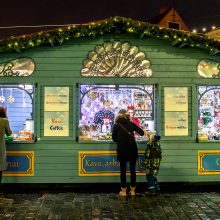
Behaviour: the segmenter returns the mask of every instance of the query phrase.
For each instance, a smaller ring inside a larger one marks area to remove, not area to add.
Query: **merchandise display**
[[[34,139],[34,131],[33,108],[33,101],[34,89],[33,85],[5,84],[0,84],[0,105],[6,107],[7,109],[7,114],[13,134],[9,137],[5,137],[7,141],[33,141]]]
[[[153,85],[85,85],[81,85],[80,88],[81,97],[80,102],[80,118],[79,125],[80,135],[79,133],[80,140],[111,140],[111,132],[115,117],[116,117],[120,109],[125,109],[129,111],[131,107],[133,111],[133,115],[131,115],[131,120],[136,124],[146,131],[154,131],[154,122],[153,111],[154,107],[153,105],[154,89]],[[142,137],[136,134],[135,135],[137,140],[146,140],[146,136]]]
[[[198,139],[201,140],[205,141],[212,140],[220,140],[220,92],[220,88],[213,86],[200,86],[199,89],[199,93],[202,94],[199,99],[199,109],[198,130]]]

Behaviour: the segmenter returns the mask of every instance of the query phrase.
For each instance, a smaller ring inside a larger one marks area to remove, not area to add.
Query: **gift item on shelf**
[[[13,136],[5,136],[5,140],[8,141],[13,141]]]
[[[135,111],[134,116],[135,117],[139,118],[141,121],[141,118],[146,118],[151,119],[153,115],[152,114],[152,102],[150,96],[147,94],[146,94],[139,92],[134,92],[133,95],[133,99]]]
[[[198,134],[198,140],[203,141],[208,141],[208,137],[206,133],[207,132],[199,131]]]
[[[33,132],[31,131],[26,131],[24,130],[19,132],[18,140],[23,141],[29,141],[33,140]]]
[[[27,119],[25,122],[25,128],[24,129],[25,131],[29,131],[34,132],[34,120]]]

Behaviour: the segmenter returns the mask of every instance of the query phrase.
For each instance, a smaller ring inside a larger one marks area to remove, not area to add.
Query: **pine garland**
[[[175,43],[174,44],[181,47],[186,45],[192,47],[201,47],[209,50],[213,54],[220,52],[220,40],[213,39],[208,36],[201,36],[197,34],[191,32],[187,32],[180,30],[165,28],[145,22],[130,19],[130,18],[121,17],[115,16],[117,17],[110,18],[106,20],[80,25],[73,25],[63,28],[55,29],[55,30],[36,33],[29,35],[25,35],[18,37],[11,37],[6,39],[0,40],[0,52],[14,51],[20,52],[29,48],[37,47],[41,45],[49,44],[52,46],[59,44],[61,44],[65,41],[81,37],[94,37],[100,36],[104,34],[113,34],[128,33],[137,34],[141,38],[156,38],[165,39]]]

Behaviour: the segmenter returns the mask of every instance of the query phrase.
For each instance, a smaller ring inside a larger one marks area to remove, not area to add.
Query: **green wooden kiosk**
[[[142,137],[137,136],[140,156],[137,165],[137,182],[145,182],[145,175],[141,170],[144,149],[149,135],[157,133],[161,136],[161,144],[163,152],[163,157],[158,178],[160,182],[208,182],[219,181],[220,165],[220,61],[219,53],[220,47],[219,41],[207,37],[172,29],[167,29],[147,23],[121,17],[115,17],[103,21],[67,27],[45,32],[0,40],[0,104],[7,107],[9,121],[13,131],[12,137],[7,137],[8,170],[4,172],[3,183],[10,183],[115,183],[119,182],[119,166],[116,156],[116,144],[111,141],[111,127],[118,112],[122,108],[132,109],[135,117],[140,125],[146,130],[146,136]],[[108,115],[102,113],[106,103],[108,104]]]

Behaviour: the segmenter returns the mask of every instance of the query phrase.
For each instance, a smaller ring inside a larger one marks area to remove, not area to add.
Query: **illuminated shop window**
[[[126,109],[131,115],[131,120],[135,123],[140,126],[145,130],[150,131],[154,131],[154,85],[80,85],[80,102],[79,139],[82,140],[111,140],[111,132],[115,117],[117,116],[120,109]],[[136,138],[138,140],[146,140],[146,137],[142,137],[137,135]]]
[[[34,89],[33,85],[24,85],[0,84],[0,105],[6,107],[7,109],[7,113],[11,128],[13,133],[11,138],[10,139],[10,140],[17,141],[32,141],[34,136],[34,128],[33,107],[33,103]]]
[[[198,139],[201,140],[207,141],[208,140],[220,140],[220,86],[199,86],[198,89],[199,96],[198,101],[199,106],[198,123]]]
[[[198,65],[197,68],[197,72],[198,70],[199,75],[205,78],[219,78],[220,70],[220,63],[214,61],[208,60],[201,60]]]

